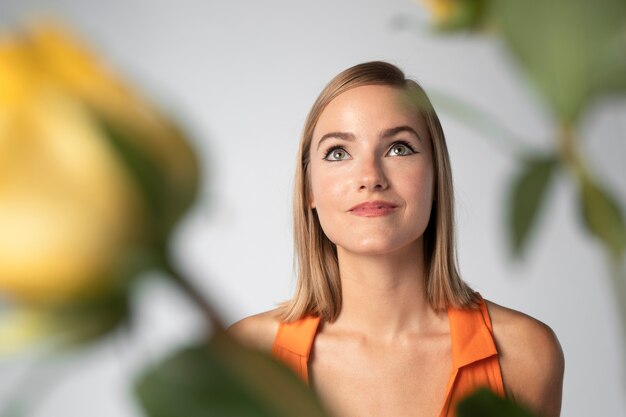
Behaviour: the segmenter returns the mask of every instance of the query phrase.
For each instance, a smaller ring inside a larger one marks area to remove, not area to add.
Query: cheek
[[[319,175],[313,174],[311,180],[311,190],[312,194],[311,205],[314,208],[321,227],[325,235],[335,244],[338,237],[337,233],[341,234],[345,227],[344,211],[348,209],[346,199],[347,191],[345,182],[333,175],[325,172]]]
[[[335,206],[339,203],[341,196],[345,196],[346,192],[346,186],[345,181],[342,181],[340,176],[332,172],[317,172],[312,168],[310,183],[310,187],[311,193],[310,197],[311,207],[315,208],[319,211],[331,206]]]
[[[399,193],[405,200],[409,213],[412,218],[419,217],[421,220],[430,218],[430,211],[432,210],[434,193],[434,175],[430,167],[424,166],[416,169],[411,172],[405,172],[401,179],[396,182]]]

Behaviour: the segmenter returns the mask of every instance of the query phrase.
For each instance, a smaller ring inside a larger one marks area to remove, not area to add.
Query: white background
[[[291,234],[291,192],[297,142],[307,111],[327,81],[339,71],[360,62],[379,59],[395,63],[430,91],[448,93],[469,102],[491,114],[528,143],[548,150],[555,129],[544,107],[507,56],[500,42],[484,37],[462,35],[447,37],[433,36],[425,26],[429,17],[420,5],[410,0],[360,1],[147,1],[0,1],[0,24],[4,27],[45,11],[69,23],[129,80],[179,118],[187,127],[205,167],[202,199],[179,227],[172,246],[181,268],[214,299],[229,324],[248,315],[273,308],[276,303],[289,297],[294,287]],[[562,416],[626,416],[624,347],[621,343],[617,309],[602,250],[579,226],[575,190],[562,174],[554,185],[523,263],[510,261],[504,225],[506,192],[517,166],[509,151],[439,108],[448,143],[456,187],[459,257],[463,277],[487,299],[532,315],[552,327],[561,341],[566,361]],[[135,325],[126,333],[114,336],[91,350],[36,366],[35,379],[17,391],[35,394],[31,416],[129,417],[142,415],[132,395],[132,380],[149,363],[197,336],[200,322],[186,299],[165,283],[154,280],[137,296]],[[615,102],[598,104],[584,121],[584,156],[626,207],[626,179],[625,102]],[[6,403],[10,393],[31,364],[25,359],[13,358],[0,363],[0,406]],[[409,22],[402,30],[397,21]]]

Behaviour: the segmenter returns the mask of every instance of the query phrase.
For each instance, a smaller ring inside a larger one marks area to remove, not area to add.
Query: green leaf
[[[599,185],[589,181],[583,181],[581,184],[580,195],[580,206],[584,224],[589,232],[601,240],[615,256],[622,256],[626,248],[626,227],[623,215],[617,202],[613,196]]]
[[[623,73],[623,44],[624,30],[626,26],[626,3],[622,0],[500,0],[492,3],[493,18],[501,31],[510,50],[539,89],[561,121],[574,122],[592,98],[616,84],[615,77]]]
[[[45,318],[48,323],[51,334],[43,335],[45,341],[49,339],[54,350],[61,351],[73,349],[96,342],[110,334],[129,319],[131,313],[130,308],[130,290],[126,286],[110,291],[105,291],[88,297],[84,297],[70,303],[48,306],[34,306]]]
[[[529,236],[537,219],[547,192],[548,186],[553,175],[557,162],[554,156],[532,156],[525,161],[523,170],[514,180],[510,188],[509,207],[509,225],[513,254],[517,257],[521,256]]]
[[[75,306],[65,306],[62,311],[57,312],[54,318],[62,322],[65,321],[64,329],[68,332],[68,341],[70,345],[86,343],[101,338],[114,330],[128,318],[130,313],[129,302],[128,297],[121,295],[118,297],[95,300]]]
[[[92,108],[92,116],[113,149],[118,155],[128,171],[130,179],[135,182],[145,202],[148,214],[148,242],[162,247],[166,242],[174,226],[195,200],[198,188],[198,162],[192,154],[181,152],[187,159],[181,156],[179,163],[186,163],[192,167],[186,167],[194,175],[187,175],[181,179],[181,167],[174,167],[158,160],[155,156],[143,147],[152,145],[158,146],[156,138],[149,137],[144,133],[109,119]],[[179,144],[181,148],[186,148],[185,138],[175,125],[168,125],[168,131]]]
[[[82,347],[91,343],[95,343],[107,336],[127,321],[130,316],[130,310],[129,291],[125,288],[118,288],[113,290],[104,290],[96,294],[86,295],[72,301],[57,304],[35,303],[20,303],[4,305],[0,310],[0,356],[8,356],[34,348],[44,348],[45,352],[58,353]]]
[[[167,179],[165,173],[158,164],[139,148],[133,145],[135,141],[128,137],[131,133],[103,117],[94,114],[99,126],[103,131],[111,146],[117,153],[141,192],[150,215],[150,230],[157,235],[148,239],[158,243],[162,242],[167,232],[161,229],[163,219],[166,215],[167,209]]]
[[[502,398],[485,388],[480,388],[471,395],[460,402],[457,406],[457,417],[535,417],[532,413],[515,404],[510,400]]]
[[[598,80],[599,88],[609,93],[614,92],[626,93],[626,24],[625,22],[622,36],[614,40],[614,42],[607,45],[606,61],[597,63],[599,73]]]
[[[191,417],[195,416],[212,417],[253,417],[327,417],[315,396],[295,375],[292,371],[260,351],[250,349],[240,345],[223,332],[216,332],[207,344],[189,347],[178,352],[150,371],[141,378],[136,387],[136,392],[148,415],[152,417]]]

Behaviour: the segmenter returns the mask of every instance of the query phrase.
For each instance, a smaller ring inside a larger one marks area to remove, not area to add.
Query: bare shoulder
[[[491,319],[493,328],[494,336],[498,350],[503,380],[507,395],[515,401],[526,406],[541,416],[550,417],[558,417],[560,413],[564,370],[564,356],[561,346],[555,333],[548,325],[530,316],[518,311],[504,307],[490,301],[486,301]]]
[[[244,344],[254,347],[267,352],[271,351],[275,336],[279,326],[280,321],[274,312],[277,310],[270,310],[246,317],[236,322],[227,328],[227,332]]]

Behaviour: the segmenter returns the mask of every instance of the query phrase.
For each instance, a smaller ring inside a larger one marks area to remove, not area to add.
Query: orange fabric
[[[455,417],[456,403],[465,396],[477,388],[483,386],[504,397],[504,389],[498,356],[493,336],[492,327],[486,304],[481,297],[479,310],[448,308],[448,315],[450,326],[452,354],[452,372],[447,386],[445,400],[438,417]],[[318,316],[306,316],[293,323],[283,323],[279,326],[272,349],[272,355],[295,371],[305,383],[309,384],[308,369],[308,360],[320,319]]]

